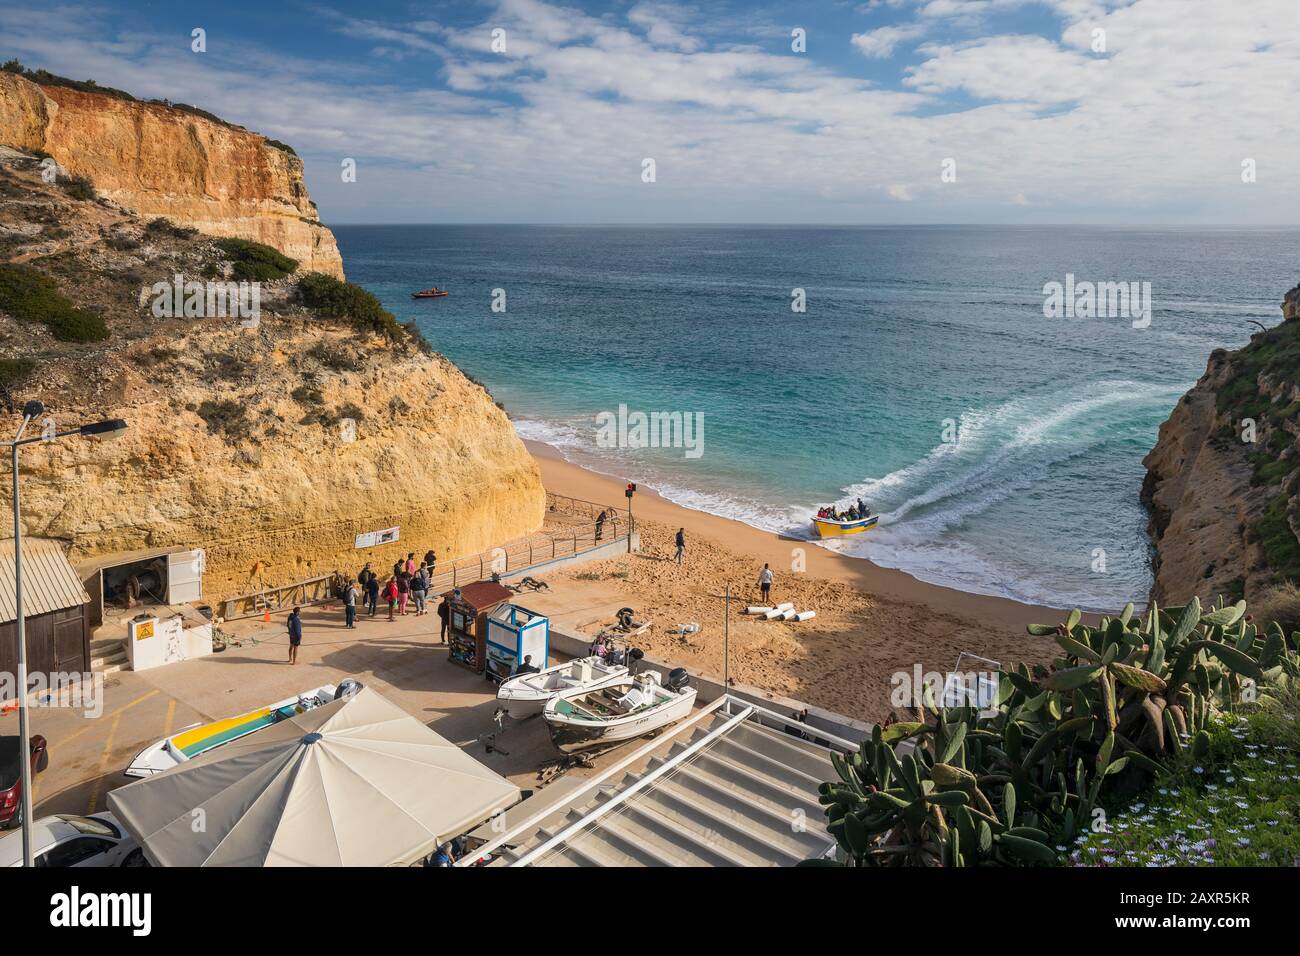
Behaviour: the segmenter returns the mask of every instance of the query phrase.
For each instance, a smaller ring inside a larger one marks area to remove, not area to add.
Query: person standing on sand
[[[404,568],[404,569],[409,575],[413,575],[416,569],[416,566],[414,560],[414,552],[408,553]]]
[[[302,640],[303,630],[299,607],[295,606],[288,619],[287,624],[289,639],[289,662],[292,666],[297,663],[298,650]]]
[[[380,586],[377,574],[371,571],[365,585],[366,600],[369,618],[375,616],[380,590]]]
[[[679,528],[675,538],[676,551],[675,556],[676,563],[680,565],[683,563],[684,552],[686,544],[685,543],[684,528]]]
[[[436,561],[436,555],[434,549],[430,548],[424,557],[424,563],[428,568],[431,581],[435,573]]]
[[[440,643],[446,643],[448,634],[449,622],[449,599],[445,597],[441,600],[437,613],[440,618]]]
[[[350,629],[355,628],[356,610],[356,606],[358,590],[355,584],[349,579],[345,584],[343,597],[345,612],[345,628]]]
[[[758,577],[758,583],[761,593],[761,602],[767,603],[769,599],[770,589],[773,582],[773,575],[768,564],[764,564],[763,568]]]

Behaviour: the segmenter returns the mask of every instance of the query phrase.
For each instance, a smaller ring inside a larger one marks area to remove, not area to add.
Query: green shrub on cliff
[[[384,309],[378,299],[364,288],[318,272],[311,272],[298,281],[298,296],[303,305],[323,316],[344,321],[361,330],[379,333],[391,342],[409,341],[418,347],[427,348],[422,336],[411,326],[402,326],[391,313]]]
[[[22,359],[0,358],[0,393],[7,393],[9,389],[19,385],[26,380],[35,368],[35,363],[29,359]]]
[[[16,265],[0,265],[0,308],[21,320],[41,323],[47,326],[55,339],[70,342],[87,342],[102,341],[110,336],[102,317],[79,309],[62,294],[53,280],[31,267]]]
[[[218,239],[215,244],[232,265],[232,278],[238,281],[276,281],[289,275],[298,268],[298,261],[284,255],[268,245],[237,238]]]

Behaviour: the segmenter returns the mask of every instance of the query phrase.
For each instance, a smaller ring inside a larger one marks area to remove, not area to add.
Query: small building
[[[448,659],[480,674],[485,669],[488,614],[513,596],[512,592],[501,584],[490,581],[479,581],[447,592],[442,596],[448,605]]]
[[[485,663],[487,678],[498,683],[510,677],[525,659],[531,667],[541,670],[548,666],[549,644],[549,622],[548,618],[522,606],[507,602],[499,605],[488,615],[487,623]]]
[[[89,627],[88,613],[90,598],[77,573],[67,559],[61,542],[47,539],[24,538],[22,546],[23,564],[23,598],[27,651],[28,673],[87,673],[90,669]],[[17,675],[17,615],[14,540],[0,540],[0,673]]]

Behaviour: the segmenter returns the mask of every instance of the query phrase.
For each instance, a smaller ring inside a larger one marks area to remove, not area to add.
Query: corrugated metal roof
[[[668,739],[641,769],[630,771],[572,799],[561,800],[533,834],[495,858],[498,865],[572,866],[782,866],[825,856],[836,844],[827,831],[817,786],[835,777],[829,749],[761,724],[754,713],[738,722],[731,720],[730,704],[723,704],[686,731],[667,731]],[[602,816],[600,808],[624,791],[630,791],[623,803]],[[662,775],[646,781],[640,792],[630,792],[638,782],[658,771]],[[735,707],[742,714],[749,706],[736,698]],[[688,753],[696,741],[700,749]],[[514,814],[528,808],[526,801]],[[670,762],[680,753],[681,763]]]
[[[58,610],[80,606],[91,600],[76,572],[68,561],[60,543],[54,540],[23,538],[23,582],[24,616],[28,618]],[[15,621],[17,617],[15,585],[14,540],[0,540],[0,625]]]

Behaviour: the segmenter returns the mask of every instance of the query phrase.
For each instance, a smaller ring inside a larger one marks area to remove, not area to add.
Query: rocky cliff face
[[[339,570],[355,573],[364,559],[381,569],[410,550],[422,555],[431,546],[445,559],[483,550],[539,528],[545,503],[537,466],[518,440],[505,414],[446,360],[417,353],[387,358],[383,342],[359,340],[348,331],[286,321],[278,328],[175,331],[163,340],[144,340],[98,364],[96,394],[75,407],[60,401],[72,378],[85,372],[74,363],[47,370],[25,397],[42,397],[60,423],[121,416],[131,424],[126,435],[111,441],[75,440],[31,447],[23,455],[23,515],[28,533],[69,541],[72,559],[175,544],[207,551],[205,598],[211,600]],[[355,535],[397,525],[401,543],[372,551],[354,550]]]
[[[1203,602],[1218,596],[1254,599],[1283,582],[1300,579],[1300,285],[1285,296],[1283,324],[1254,336],[1250,344],[1239,351],[1216,350],[1210,357],[1205,375],[1183,398],[1160,430],[1157,444],[1144,460],[1147,470],[1142,494],[1151,512],[1150,532],[1157,551],[1152,597],[1161,603],[1180,604],[1197,595]]]
[[[266,244],[299,261],[303,269],[343,277],[342,261],[333,234],[322,225],[304,186],[302,161],[294,154],[270,144],[265,137],[174,107],[52,85],[43,87],[13,73],[0,72],[0,144],[46,152],[72,175],[91,179],[98,194],[145,217],[160,216],[215,236],[244,238]]]
[[[210,601],[337,570],[355,572],[365,559],[382,568],[399,554],[435,548],[442,559],[478,552],[539,529],[546,505],[538,467],[489,393],[415,338],[393,338],[313,313],[298,302],[298,273],[262,285],[260,322],[250,328],[231,318],[157,318],[149,296],[152,284],[175,276],[220,276],[228,264],[213,237],[134,215],[111,203],[85,199],[40,177],[40,157],[0,147],[0,287],[17,272],[46,276],[76,307],[103,317],[110,336],[101,342],[57,341],[43,323],[0,309],[0,411],[10,424],[22,402],[40,398],[58,428],[119,416],[130,424],[124,436],[110,442],[74,438],[26,447],[22,455],[23,520],[26,533],[67,541],[72,559],[172,545],[207,549],[204,599]],[[397,525],[401,542],[371,552],[353,549],[355,535]],[[0,481],[0,513],[7,513],[9,484]]]

